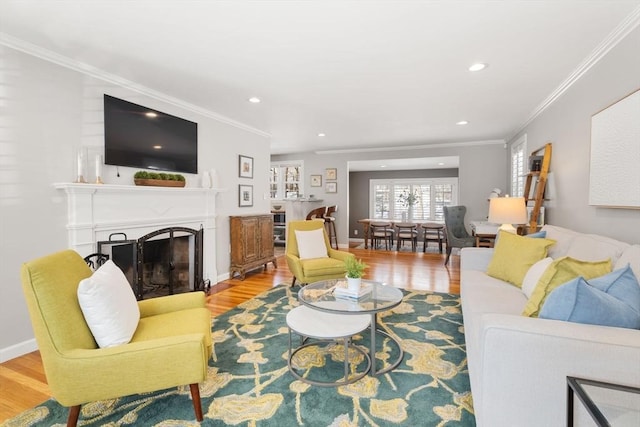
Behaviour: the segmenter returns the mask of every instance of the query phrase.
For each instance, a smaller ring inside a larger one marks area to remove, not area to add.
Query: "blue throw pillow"
[[[537,232],[525,235],[525,237],[534,238],[546,238],[546,231],[540,231],[538,232]]]
[[[590,285],[612,296],[628,305],[637,312],[640,313],[640,285],[629,264],[625,268],[619,269],[600,277],[587,281]]]
[[[549,294],[539,314],[540,318],[559,320],[588,324],[636,329],[640,329],[640,312],[621,300],[587,283],[581,276],[558,287]]]

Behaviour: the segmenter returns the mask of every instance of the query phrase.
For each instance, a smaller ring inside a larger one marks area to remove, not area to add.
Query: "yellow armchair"
[[[70,249],[24,263],[21,273],[22,283],[29,312],[51,393],[62,405],[70,407],[68,425],[76,425],[82,404],[89,402],[154,391],[189,384],[196,417],[199,421],[203,419],[198,384],[206,379],[208,362],[212,349],[210,310],[206,309],[204,293],[198,292],[161,297],[138,302],[141,317],[130,343],[113,347],[99,348],[85,320],[78,301],[77,290],[80,281],[93,274],[80,255]]]
[[[292,287],[297,280],[303,284],[324,280],[345,277],[346,271],[344,262],[347,258],[355,256],[348,252],[333,249],[330,245],[327,233],[324,229],[324,221],[318,220],[310,220],[306,221],[292,221],[288,223],[288,233],[286,241],[287,242],[285,256],[288,266],[294,276],[291,285]],[[300,259],[295,230],[309,231],[318,229],[323,229],[324,239],[328,254],[328,258],[322,258]]]

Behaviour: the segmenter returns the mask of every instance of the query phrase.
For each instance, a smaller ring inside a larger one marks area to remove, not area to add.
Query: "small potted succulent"
[[[355,291],[359,290],[361,283],[361,279],[364,274],[365,270],[368,266],[361,260],[356,259],[355,256],[346,259],[345,264],[346,272],[346,276],[348,284],[348,289]]]

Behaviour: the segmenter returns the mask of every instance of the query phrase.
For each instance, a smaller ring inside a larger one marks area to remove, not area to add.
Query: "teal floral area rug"
[[[393,371],[374,377],[368,375],[352,384],[338,387],[318,387],[295,379],[287,367],[289,341],[286,314],[299,304],[296,291],[300,288],[280,285],[213,319],[212,328],[214,351],[206,381],[200,385],[204,420],[199,424],[195,419],[188,386],[82,405],[79,425],[102,426],[270,426],[284,427],[291,426],[475,426],[466,355],[459,297],[455,295],[420,291],[404,291],[404,301],[392,310],[378,314],[379,328],[401,341],[404,352],[404,359]],[[306,347],[294,356],[293,365],[303,377],[316,380],[344,378],[344,349],[342,345],[322,342],[322,345]],[[2,426],[48,426],[65,425],[68,411],[51,398],[39,406],[5,422]],[[394,362],[399,354],[396,346],[387,338],[377,334],[375,356],[378,369]],[[366,369],[366,357],[352,349],[349,356],[351,375]],[[370,331],[366,330],[353,338],[353,343],[362,347],[368,353]],[[300,344],[299,338],[293,334],[294,348]]]

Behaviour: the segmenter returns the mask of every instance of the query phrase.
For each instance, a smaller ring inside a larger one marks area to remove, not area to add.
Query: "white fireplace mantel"
[[[216,259],[216,194],[224,190],[218,189],[161,187],[99,184],[55,183],[54,188],[65,191],[67,198],[68,231],[69,247],[86,256],[96,251],[98,241],[109,240],[109,236],[114,233],[125,233],[128,239],[137,239],[151,232],[162,228],[178,226],[204,230],[203,278],[212,280],[214,284],[217,278]]]

